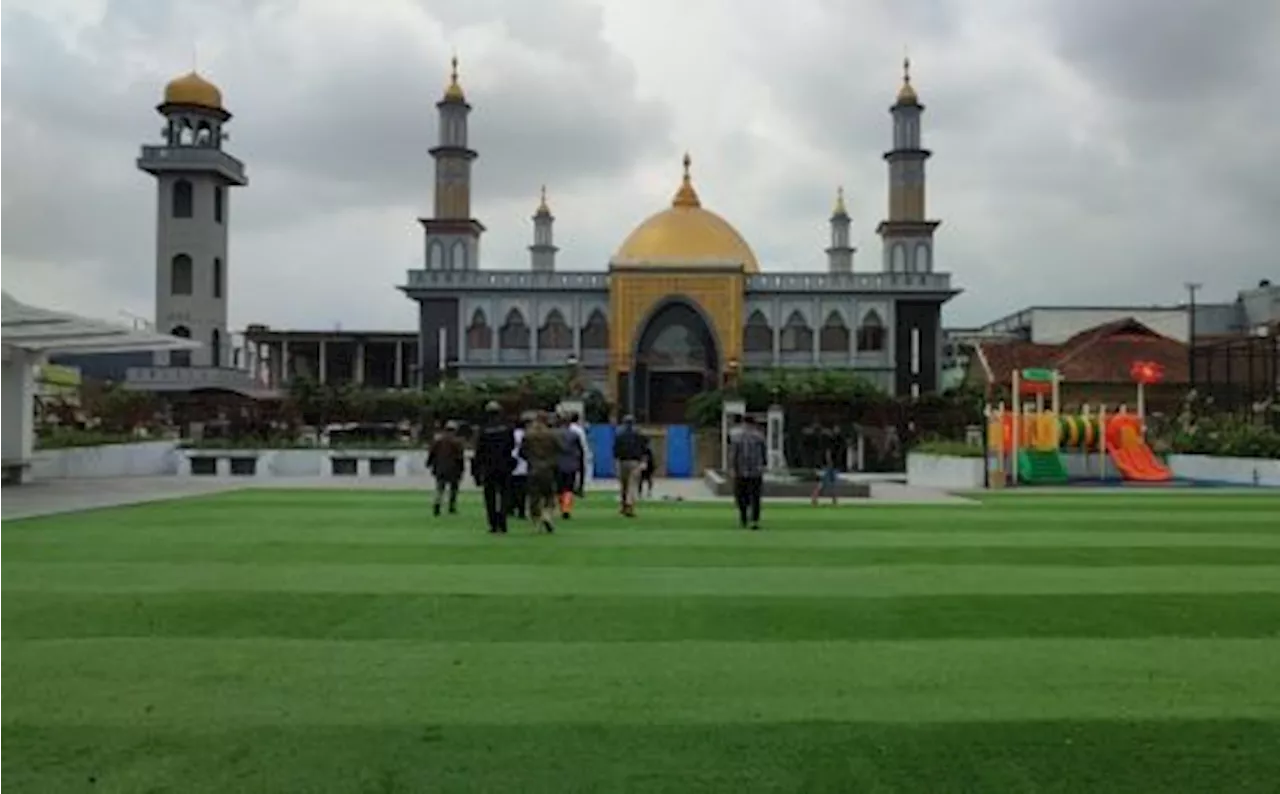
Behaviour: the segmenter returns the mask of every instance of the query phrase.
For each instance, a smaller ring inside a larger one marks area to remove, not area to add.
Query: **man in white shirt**
[[[522,416],[514,431],[514,440],[515,444],[513,452],[514,463],[510,480],[510,492],[508,501],[509,509],[513,514],[522,519],[527,518],[528,463],[522,456],[522,443],[529,420],[527,416]]]
[[[575,411],[568,416],[568,430],[577,437],[579,443],[578,447],[581,456],[578,469],[578,478],[575,489],[576,493],[579,497],[584,496],[586,469],[589,459],[589,449],[587,435],[578,415]]]

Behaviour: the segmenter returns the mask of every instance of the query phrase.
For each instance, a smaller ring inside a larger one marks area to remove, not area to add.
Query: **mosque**
[[[437,104],[439,140],[430,152],[435,168],[433,213],[421,220],[424,262],[397,287],[418,306],[418,332],[281,330],[254,324],[244,332],[244,349],[231,351],[227,323],[229,188],[247,185],[244,164],[223,150],[223,126],[231,117],[217,88],[193,72],[170,82],[158,110],[166,121],[162,144],[143,147],[138,165],[158,182],[156,329],[206,343],[200,351],[157,353],[152,367],[131,368],[128,381],[161,390],[211,378],[216,371],[249,373],[251,381],[277,390],[297,376],[389,387],[424,387],[445,378],[506,378],[551,368],[571,368],[623,409],[648,422],[682,421],[689,397],[755,371],[777,368],[853,369],[890,393],[916,395],[938,390],[941,362],[940,307],[956,293],[948,273],[936,270],[933,242],[939,221],[927,219],[921,105],[905,61],[902,83],[891,108],[892,146],[884,155],[889,171],[888,216],[876,227],[883,247],[879,263],[865,269],[855,267],[850,218],[839,191],[830,220],[825,267],[802,271],[763,268],[745,238],[730,222],[702,204],[687,154],[671,203],[635,226],[601,270],[565,271],[557,268],[553,215],[544,194],[532,217],[533,235],[527,267],[482,266],[480,242],[486,226],[472,214],[473,171],[479,154],[469,146],[469,104],[454,61],[449,83]]]

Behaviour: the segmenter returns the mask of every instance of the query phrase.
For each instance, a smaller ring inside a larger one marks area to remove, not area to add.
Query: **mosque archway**
[[[698,307],[683,299],[667,301],[651,314],[637,340],[631,377],[632,412],[639,421],[662,424],[681,424],[686,422],[688,403],[696,395],[704,391],[717,388],[720,372],[718,345],[710,324]]]

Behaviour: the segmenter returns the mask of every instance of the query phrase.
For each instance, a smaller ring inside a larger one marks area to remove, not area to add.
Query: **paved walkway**
[[[252,488],[302,488],[380,490],[430,490],[434,483],[429,476],[385,478],[309,477],[292,478],[188,477],[164,476],[40,481],[20,486],[5,486],[0,506],[5,520],[173,499]],[[841,505],[919,504],[927,503],[976,504],[971,500],[930,489],[914,488],[882,476],[870,475],[863,478],[871,484],[871,499],[842,500]],[[712,496],[701,479],[657,479],[652,499],[659,500],[701,502],[729,502],[731,498]],[[595,480],[588,484],[589,493],[617,493],[617,480]],[[770,502],[805,503],[805,498],[772,498]],[[461,490],[473,492],[478,490],[469,478]]]

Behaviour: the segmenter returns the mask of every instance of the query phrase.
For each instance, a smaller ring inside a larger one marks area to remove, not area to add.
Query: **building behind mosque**
[[[232,345],[227,320],[228,243],[231,188],[248,184],[244,165],[224,149],[229,114],[216,87],[193,72],[169,83],[158,110],[166,121],[161,143],[143,146],[137,165],[158,180],[156,328],[202,341],[205,348],[189,353],[158,353],[150,366],[129,368],[129,383],[162,392],[219,387],[249,393],[283,388],[294,377],[386,387],[426,386],[445,378],[505,378],[570,365],[624,410],[653,422],[682,421],[688,398],[749,372],[776,368],[836,368],[856,371],[891,394],[916,395],[938,389],[941,361],[940,307],[957,293],[948,274],[935,268],[934,234],[940,223],[927,217],[921,104],[907,72],[890,111],[888,214],[876,229],[882,241],[879,262],[857,264],[843,194],[837,194],[823,267],[803,272],[770,268],[758,261],[746,238],[725,219],[701,203],[688,154],[670,204],[636,225],[601,271],[565,271],[557,268],[553,215],[544,194],[533,216],[533,237],[526,266],[485,262],[480,245],[485,227],[472,213],[473,174],[479,153],[469,147],[469,103],[458,78],[456,59],[450,81],[438,103],[439,141],[430,151],[436,167],[432,217],[421,219],[424,261],[397,286],[417,306],[418,332],[276,330],[257,324],[246,329],[243,349]]]

